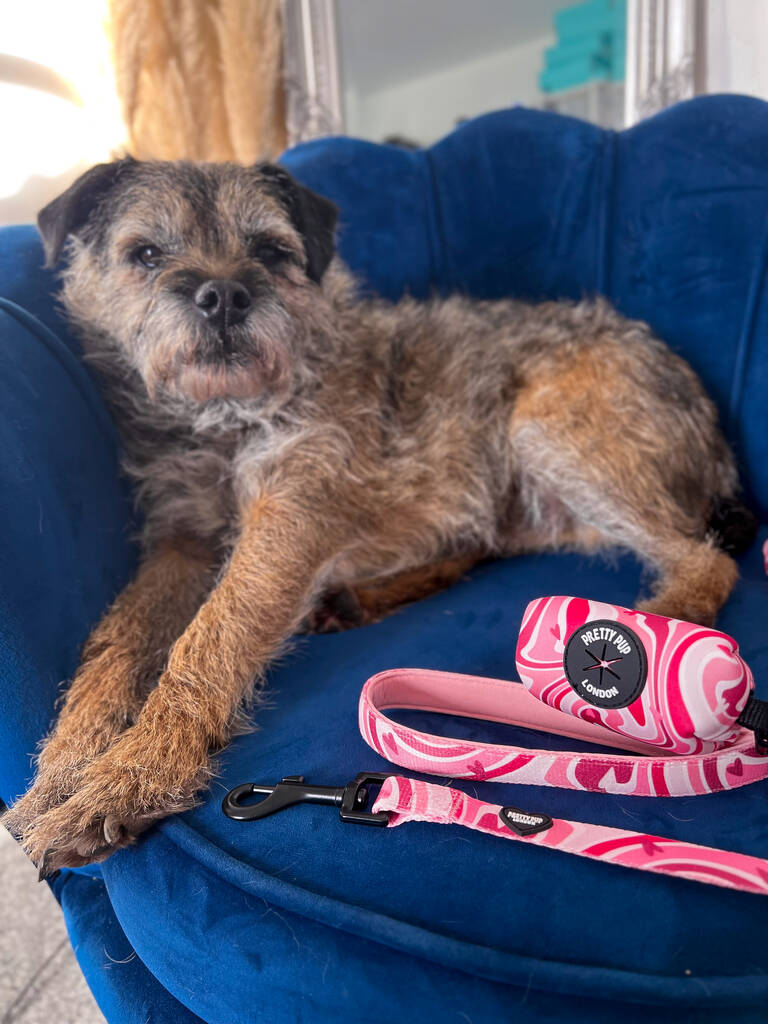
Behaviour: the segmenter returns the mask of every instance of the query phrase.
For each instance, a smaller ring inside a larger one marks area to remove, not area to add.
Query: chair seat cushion
[[[221,771],[203,805],[161,825],[145,842],[104,862],[102,872],[113,908],[139,958],[175,997],[207,1021],[376,1021],[440,1019],[499,1021],[515,1006],[515,1021],[541,1020],[558,1005],[562,1021],[639,1020],[651,1002],[658,1020],[682,1020],[695,1007],[701,1019],[748,1020],[768,994],[768,947],[763,939],[761,898],[504,842],[455,827],[413,823],[393,831],[343,825],[332,808],[301,805],[259,822],[235,823],[222,815],[221,800],[228,788],[246,781],[270,783],[292,773],[322,784],[342,784],[360,770],[387,770],[388,765],[361,741],[356,722],[357,696],[368,675],[390,666],[426,666],[513,679],[516,635],[525,604],[532,596],[566,591],[627,605],[635,601],[640,571],[629,556],[618,567],[576,556],[550,555],[495,562],[477,569],[467,581],[372,626],[342,634],[299,639],[290,658],[272,673],[268,703],[258,714],[259,732],[239,737],[221,757]],[[638,829],[768,857],[768,783],[703,797],[664,800],[611,796],[462,781],[457,786],[492,801],[576,819]],[[768,588],[758,544],[742,560],[743,579],[721,618],[722,629],[735,633],[759,681],[768,679],[768,654],[764,626],[768,612]],[[534,734],[471,720],[401,711],[433,732],[530,744]]]

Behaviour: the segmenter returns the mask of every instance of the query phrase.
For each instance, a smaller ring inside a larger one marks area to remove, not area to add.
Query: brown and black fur
[[[658,575],[653,595],[641,606],[672,616],[711,623],[736,581],[737,567],[708,526],[715,510],[726,533],[738,485],[733,459],[718,427],[716,412],[693,371],[641,323],[624,319],[604,301],[531,305],[514,301],[482,302],[464,298],[395,304],[359,298],[351,275],[332,253],[336,208],[274,167],[125,162],[96,167],[39,215],[49,263],[66,253],[62,299],[112,402],[145,518],[142,568],[90,637],[57,725],[41,753],[36,783],[6,819],[44,871],[103,858],[159,818],[188,806],[210,774],[210,757],[241,724],[241,708],[268,665],[301,623],[335,616],[341,604],[362,622],[446,584],[484,557],[566,547],[589,551],[618,546],[634,551]],[[235,284],[242,310],[236,315],[221,283]]]

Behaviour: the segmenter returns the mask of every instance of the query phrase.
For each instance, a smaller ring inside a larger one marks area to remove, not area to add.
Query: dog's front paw
[[[35,821],[21,843],[30,858],[38,867],[40,880],[63,868],[78,867],[103,860],[117,850],[130,844],[159,817],[171,812],[165,809],[155,814],[131,816],[125,812],[94,810],[75,795],[63,804],[51,809]]]
[[[2,818],[2,824],[17,837],[23,840],[38,819],[51,809],[65,802],[78,788],[82,771],[88,761],[82,750],[54,738],[45,749],[38,762],[38,771],[32,786],[18,801],[14,803]]]
[[[69,798],[36,817],[21,830],[22,846],[40,869],[41,877],[63,867],[74,867],[103,860],[117,850],[130,844],[157,820],[189,808],[209,775],[207,752],[200,742],[187,742],[182,749],[168,750],[160,743],[151,744],[141,730],[133,726],[108,751],[85,768],[80,776],[78,788]]]
[[[119,849],[129,845],[156,821],[190,807],[197,787],[192,788],[188,798],[158,797],[153,804],[143,801],[124,784],[117,794],[106,792],[110,782],[105,777],[103,786],[93,782],[86,785],[64,803],[52,808],[34,821],[22,839],[22,846],[32,861],[39,867],[41,879],[61,868],[81,866],[103,860]]]
[[[58,729],[45,745],[38,759],[38,770],[32,786],[9,810],[2,818],[2,822],[16,837],[23,838],[42,815],[70,798],[79,788],[82,776],[87,767],[106,751],[125,727],[125,722],[112,716],[106,716],[91,724],[81,722],[73,715],[60,721]]]

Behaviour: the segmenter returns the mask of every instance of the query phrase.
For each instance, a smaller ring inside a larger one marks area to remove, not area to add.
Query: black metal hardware
[[[228,793],[221,804],[225,815],[234,820],[241,821],[259,820],[295,804],[306,802],[334,806],[338,806],[341,821],[382,827],[387,825],[389,818],[388,812],[374,813],[367,809],[372,803],[368,787],[372,784],[380,786],[390,773],[361,772],[350,782],[340,787],[319,786],[307,784],[303,776],[287,776],[274,786],[248,783],[237,786]],[[246,803],[247,798],[255,795],[263,795],[264,799],[254,803]]]

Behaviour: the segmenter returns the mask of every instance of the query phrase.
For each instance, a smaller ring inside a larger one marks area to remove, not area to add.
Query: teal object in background
[[[540,88],[546,93],[557,92],[577,87],[592,81],[623,82],[625,75],[626,22],[626,0],[588,0],[586,2],[565,8],[555,15],[554,24],[558,42],[544,51],[544,66],[539,77]]]

